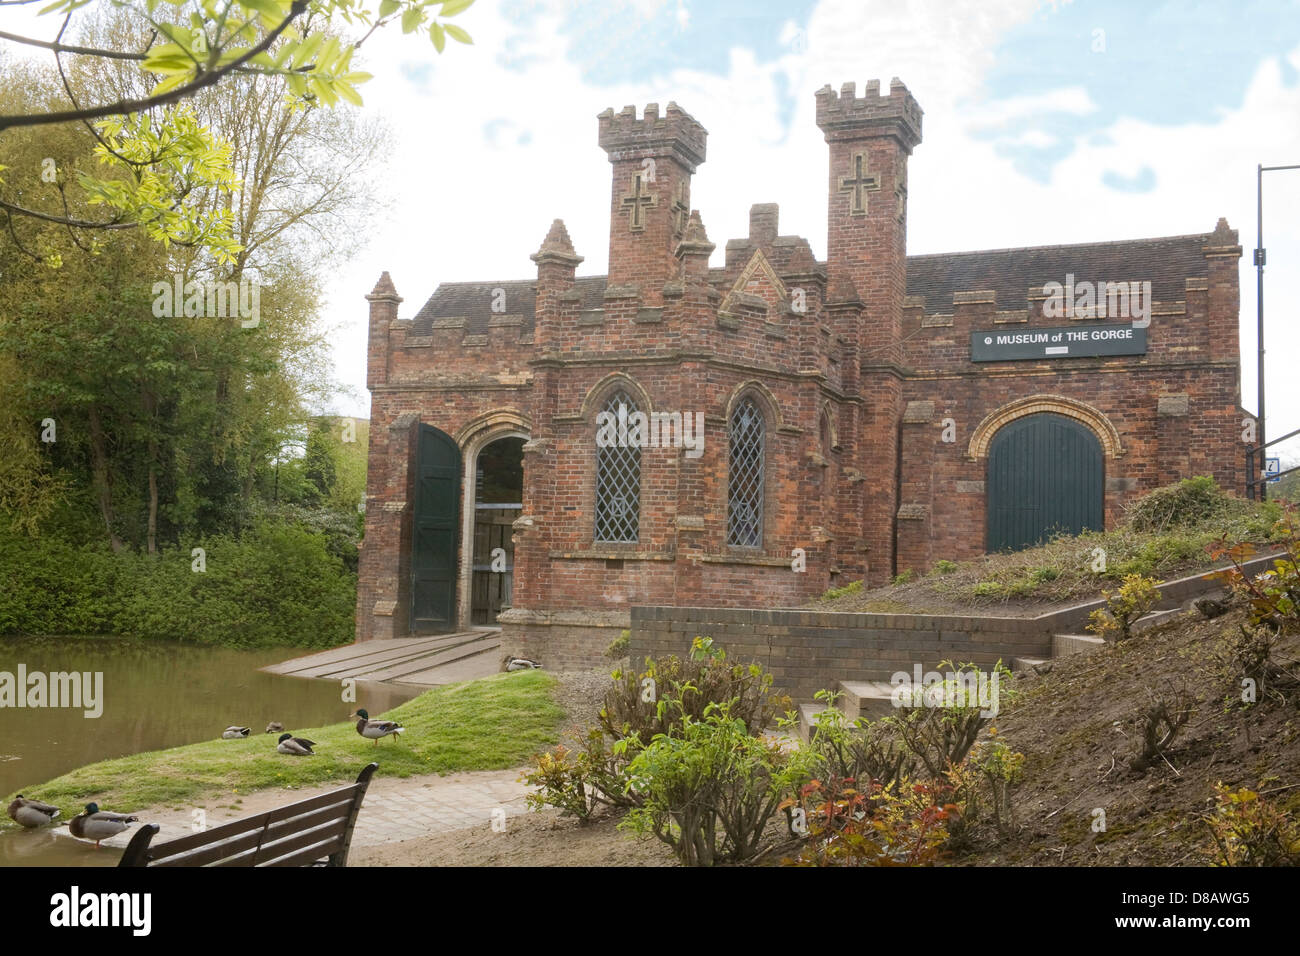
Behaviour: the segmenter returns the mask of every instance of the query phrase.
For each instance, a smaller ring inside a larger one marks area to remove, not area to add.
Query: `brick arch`
[[[763,411],[772,431],[785,425],[780,408],[780,404],[767,386],[757,379],[742,382],[732,390],[727,400],[724,412],[724,419],[729,427],[733,412],[739,403],[746,397],[755,397]]]
[[[452,437],[463,450],[473,441],[479,443],[480,447],[488,442],[483,440],[485,433],[515,430],[531,433],[531,421],[528,415],[511,408],[500,408],[490,410],[472,418],[459,428]],[[493,439],[501,435],[493,435]]]
[[[646,389],[630,376],[622,372],[614,372],[602,378],[591,387],[584,397],[579,414],[583,420],[593,419],[601,407],[606,396],[617,388],[621,387],[628,391],[636,401],[639,410],[648,416],[653,410],[653,404]]]
[[[1100,441],[1105,457],[1119,458],[1124,452],[1118,431],[1103,412],[1089,404],[1060,395],[1038,394],[1015,400],[1000,407],[985,417],[974,430],[968,447],[967,458],[971,460],[987,457],[992,438],[1002,427],[1019,418],[1040,413],[1054,413],[1080,422],[1091,430]]]
[[[840,448],[836,416],[831,402],[827,401],[822,404],[818,422],[819,439],[822,419],[826,421],[830,443],[829,450],[833,451]]]

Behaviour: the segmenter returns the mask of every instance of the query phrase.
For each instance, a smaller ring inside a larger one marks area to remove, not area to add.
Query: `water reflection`
[[[90,762],[218,738],[232,724],[252,727],[257,735],[273,720],[291,731],[345,720],[357,705],[376,715],[418,694],[424,688],[358,681],[356,703],[342,701],[340,683],[262,673],[258,668],[304,654],[302,648],[244,649],[136,641],[114,638],[0,638],[0,671],[15,673],[22,663],[29,672],[103,671],[103,714],[95,719],[84,718],[81,708],[0,708],[0,794],[18,793]],[[62,827],[0,832],[0,865],[115,865],[121,851],[80,843],[67,835],[66,820],[60,817]]]

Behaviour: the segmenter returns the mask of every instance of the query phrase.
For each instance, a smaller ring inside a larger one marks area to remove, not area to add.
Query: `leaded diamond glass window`
[[[764,477],[765,451],[764,420],[755,402],[745,398],[732,413],[729,432],[728,544],[747,547],[761,547],[763,534]]]
[[[633,440],[597,448],[595,528],[594,540],[605,542],[637,542],[639,538],[640,448]],[[603,410],[614,415],[620,424],[639,409],[627,393],[621,389],[614,392],[606,401]],[[633,429],[619,427],[619,435],[625,435]]]

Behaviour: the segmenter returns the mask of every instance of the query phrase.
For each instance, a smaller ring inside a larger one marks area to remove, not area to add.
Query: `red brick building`
[[[357,637],[368,639],[500,621],[508,646],[557,666],[594,662],[628,620],[631,605],[790,606],[860,577],[876,585],[902,570],[1030,543],[1053,531],[1111,525],[1136,495],[1180,477],[1203,472],[1240,491],[1242,412],[1239,407],[1237,236],[1222,219],[1211,233],[1159,239],[906,257],[907,159],[921,140],[921,109],[897,79],[882,96],[878,84],[817,92],[817,121],[829,146],[827,259],[818,262],[805,238],[779,235],[777,206],[753,205],[748,237],[727,241],[723,266],[708,265],[714,246],[692,204],[691,177],[706,155],[705,128],[674,104],[600,114],[599,142],[612,164],[608,276],[576,276],[581,259],[557,219],[534,256],[535,277],[481,284],[443,283],[412,318],[398,318],[400,298],[386,272],[370,295],[368,379],[372,400],[366,527],[359,586]],[[602,411],[618,417],[642,413],[648,425],[601,440]]]

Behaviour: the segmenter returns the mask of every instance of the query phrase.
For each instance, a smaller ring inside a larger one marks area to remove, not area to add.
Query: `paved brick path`
[[[501,771],[461,772],[444,776],[428,775],[403,778],[375,778],[369,787],[353,834],[352,847],[366,847],[413,838],[437,832],[491,824],[494,809],[501,808],[508,818],[528,811],[524,799],[529,788],[519,781],[520,769]],[[341,784],[314,788],[261,790],[244,796],[237,809],[229,809],[236,796],[209,802],[204,809],[208,827],[328,792]],[[157,823],[162,827],[154,842],[160,842],[193,832],[192,807],[181,810],[165,809],[138,812],[142,823]],[[124,847],[135,831],[135,827],[105,842],[103,846]]]

